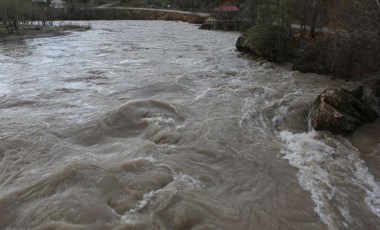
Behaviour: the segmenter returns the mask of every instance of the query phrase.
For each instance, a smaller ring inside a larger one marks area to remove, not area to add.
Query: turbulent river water
[[[66,36],[33,39],[0,45],[0,229],[268,229],[380,229],[380,138],[379,134],[380,122],[364,126],[351,136],[342,136],[310,130],[308,123],[309,107],[318,94],[328,87],[341,86],[351,88],[356,84],[333,79],[327,76],[299,73],[261,61],[254,61],[238,53],[234,47],[238,33],[197,30],[197,26],[178,22],[144,21],[95,21],[88,32],[74,32]]]

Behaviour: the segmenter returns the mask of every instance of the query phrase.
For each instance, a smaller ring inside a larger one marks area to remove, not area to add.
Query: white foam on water
[[[181,190],[187,189],[196,190],[200,189],[204,187],[203,183],[187,174],[181,172],[177,173],[173,172],[173,181],[168,184],[164,187],[157,190],[153,190],[148,193],[143,195],[143,199],[138,202],[135,208],[130,210],[121,216],[121,222],[127,224],[136,223],[136,219],[138,219],[139,211],[145,208],[149,203],[155,197],[161,193],[169,193],[174,194]]]
[[[6,96],[7,95],[13,92],[12,91],[12,90],[10,86],[8,85],[10,84],[4,83],[0,83],[0,97]]]
[[[129,59],[125,59],[125,60],[119,62],[119,64],[126,64],[133,65],[137,65],[145,63],[147,63],[150,61],[146,59],[137,59],[133,60]]]
[[[185,184],[186,185],[193,189],[199,189],[204,187],[204,186],[201,181],[198,180],[188,175],[181,172],[179,174],[175,174],[173,183],[174,182],[181,185]]]
[[[369,172],[368,168],[364,165],[364,161],[361,160],[355,163],[355,175],[356,179],[354,183],[366,191],[366,195],[367,195],[365,199],[366,204],[370,207],[372,211],[376,216],[380,217],[380,188],[379,184],[375,182],[374,176]]]
[[[352,223],[353,221],[353,220],[349,212],[346,208],[339,207],[339,211],[344,218],[348,223]],[[347,229],[349,226],[345,223],[344,224],[344,225]]]
[[[301,133],[295,134],[288,131],[283,131],[279,133],[282,140],[287,143],[282,151],[283,158],[288,160],[290,165],[298,169],[297,175],[299,183],[303,189],[309,192],[316,206],[315,211],[323,222],[331,229],[349,228],[349,224],[353,223],[347,203],[349,200],[343,201],[337,196],[344,191],[339,191],[341,188],[334,186],[331,181],[333,176],[338,176],[329,174],[332,167],[339,173],[339,178],[355,187],[359,187],[366,192],[365,202],[376,216],[380,217],[380,187],[366,166],[364,161],[359,156],[359,152],[347,142],[342,143],[338,140],[334,140],[335,147],[332,147],[317,138],[319,132],[313,131],[306,133]],[[334,206],[338,208],[337,213],[330,213]],[[335,159],[338,154],[343,157]],[[340,220],[336,218],[336,215],[341,216]]]
[[[308,132],[310,132],[315,131],[312,125],[311,115],[311,111],[310,111],[307,118]]]
[[[121,222],[127,224],[129,224],[136,223],[138,218],[139,214],[138,212],[146,207],[153,198],[160,192],[164,190],[165,189],[158,189],[157,191],[153,190],[146,194],[144,194],[142,200],[138,201],[138,202],[135,208],[128,211],[121,216]]]
[[[321,167],[322,163],[328,158],[332,158],[335,153],[334,149],[320,141],[314,139],[315,132],[295,134],[288,131],[282,131],[280,134],[281,139],[286,142],[286,147],[281,152],[285,155],[282,157],[289,161],[289,164],[299,170],[297,174],[299,182],[303,189],[310,192],[312,199],[316,205],[315,211],[319,216],[322,221],[332,229],[335,224],[333,218],[327,211],[324,202],[324,195],[327,191],[327,198],[330,199],[335,195],[335,188],[329,183],[329,174],[325,169]],[[319,185],[323,183],[324,186]]]
[[[276,115],[272,118],[272,122],[275,126],[280,122],[288,115],[288,111],[289,107],[287,106],[282,106],[284,105],[280,106],[277,110],[277,111]]]
[[[133,213],[142,209],[145,207],[146,207],[150,200],[152,200],[154,196],[157,191],[151,191],[148,193],[143,195],[143,199],[139,201],[135,209],[131,209],[129,212]]]
[[[376,216],[380,217],[380,184],[376,182],[374,177],[371,173],[368,168],[365,164],[364,160],[360,159],[358,150],[353,146],[352,146],[350,142],[346,141],[342,147],[346,147],[345,152],[349,153],[348,156],[349,160],[353,163],[352,168],[353,168],[354,176],[351,180],[354,185],[359,187],[366,192],[365,203],[369,206],[371,210]]]

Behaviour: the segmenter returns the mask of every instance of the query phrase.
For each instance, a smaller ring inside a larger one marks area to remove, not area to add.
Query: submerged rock
[[[239,36],[236,42],[236,48],[238,51],[245,52],[252,52],[251,48],[249,47],[247,38],[243,36]]]
[[[323,92],[316,100],[313,104],[311,110],[311,121],[312,127],[316,130],[327,130],[336,133],[349,133],[354,131],[358,127],[364,123],[372,122],[376,119],[377,113],[362,99],[363,91],[363,87],[359,87],[352,92],[351,92],[342,88],[328,89]]]
[[[208,30],[212,30],[213,29],[212,24],[208,23],[209,22],[204,22],[204,23],[200,25],[199,29]]]

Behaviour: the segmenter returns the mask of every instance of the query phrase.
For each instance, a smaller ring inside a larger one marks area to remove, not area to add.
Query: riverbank
[[[16,33],[12,34],[8,34],[5,27],[0,27],[0,43],[5,43],[20,40],[33,38],[50,37],[63,36],[68,34],[72,31],[85,31],[91,29],[91,25],[62,24],[60,25],[47,25],[43,26],[39,25],[22,25]]]
[[[169,229],[280,229],[325,230],[327,226],[351,229],[376,229],[380,220],[371,210],[379,207],[373,198],[379,194],[372,182],[380,177],[380,152],[376,148],[380,138],[375,128],[362,127],[353,140],[359,147],[353,146],[344,137],[323,132],[307,132],[307,117],[310,103],[327,87],[351,87],[353,83],[340,80],[331,81],[329,77],[295,72],[251,61],[239,56],[231,45],[236,41],[237,33],[198,30],[193,24],[163,21],[94,21],[90,31],[56,39],[34,39],[25,43],[0,46],[1,74],[1,109],[0,118],[3,131],[0,141],[0,163],[4,169],[1,175],[0,222],[4,228],[17,229],[69,228],[98,229],[152,228]],[[369,153],[362,158],[360,146],[364,146]],[[350,213],[351,222],[346,221],[346,213]]]
[[[358,86],[351,91],[338,87],[326,86],[326,90],[316,98],[311,108],[309,116],[311,121],[310,125],[315,130],[326,130],[336,134],[348,134],[352,133],[359,127],[364,124],[373,122],[380,116],[380,81],[379,66],[372,68],[371,60],[367,58],[376,58],[376,54],[373,50],[356,50],[357,40],[350,41],[351,47],[346,47],[349,36],[344,38],[335,36],[335,34],[322,34],[316,37],[303,38],[297,37],[297,31],[293,31],[293,33],[285,39],[282,36],[282,31],[278,32],[278,28],[262,27],[257,27],[248,31],[237,39],[236,48],[243,53],[253,54],[253,58],[261,59],[260,58],[280,64],[288,63],[285,65],[290,66],[289,70],[294,70],[303,73],[314,73],[323,75],[332,76],[330,80],[343,79],[346,81],[351,81]],[[283,43],[279,43],[278,34],[281,34],[280,38]],[[376,52],[376,46],[373,48]]]
[[[144,8],[134,8],[115,7],[111,8],[77,8],[73,9],[67,8],[52,9],[49,22],[58,21],[80,21],[103,20],[154,20],[175,21],[179,21],[197,24],[202,24],[207,17],[207,14],[200,14],[182,11],[166,10],[159,10]],[[49,37],[66,35],[70,30],[79,31],[84,31],[90,29],[91,25],[86,25],[62,24],[64,25],[52,26],[30,25],[20,25],[19,30],[10,35],[4,26],[0,26],[0,42],[6,42],[20,39],[24,39],[42,37]]]
[[[0,13],[1,25],[4,28],[0,28],[0,39],[4,40],[11,39],[11,40],[25,37],[52,36],[56,36],[61,35],[66,28],[45,27],[45,25],[52,25],[54,21],[62,21],[105,20],[156,20],[179,21],[200,24],[207,18],[208,14],[202,13],[164,9],[141,8],[123,7],[110,7],[110,5],[106,5],[95,7],[79,7],[73,4],[66,8],[53,8],[45,4],[36,4],[24,2],[21,3],[11,1],[2,3],[1,8],[6,9]],[[34,22],[41,26],[30,25],[30,22]],[[77,28],[68,28],[72,30]]]
[[[176,21],[180,21],[192,23],[199,24],[203,23],[207,17],[207,15],[181,11],[140,8],[112,7],[106,7],[102,8],[70,8],[54,9],[53,16],[53,20],[157,20]]]
[[[252,54],[257,57],[261,57],[267,60],[279,63],[287,62],[292,63],[292,69],[305,73],[314,73],[327,75],[331,75],[337,78],[365,81],[379,73],[380,69],[378,62],[380,59],[380,48],[375,39],[353,35],[348,33],[344,34],[337,34],[330,32],[321,33],[314,37],[307,34],[303,34],[298,30],[284,31],[274,26],[255,26],[243,33],[236,43],[236,47],[239,51]]]

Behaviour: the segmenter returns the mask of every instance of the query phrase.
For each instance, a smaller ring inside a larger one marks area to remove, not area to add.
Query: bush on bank
[[[252,51],[257,55],[265,58],[272,61],[278,62],[282,62],[288,60],[293,57],[295,43],[290,29],[283,28],[279,26],[275,25],[268,25],[264,24],[262,25],[257,25],[250,28],[246,31],[247,44]]]
[[[322,37],[309,42],[297,49],[296,54],[296,58],[293,60],[294,64],[293,69],[303,72],[314,72],[322,74],[331,74],[340,77],[350,79],[361,79],[371,75],[380,71],[380,43],[378,39],[360,35],[358,34],[346,34],[338,36],[336,35],[322,36]]]
[[[37,3],[27,0],[0,0],[0,25],[7,30],[8,34],[13,34],[19,31],[20,26],[25,25],[36,23],[40,24],[44,26],[49,24],[52,25],[52,21],[54,16],[53,12],[48,4]]]
[[[245,2],[246,9],[242,15],[251,19],[250,23],[254,26],[245,33],[245,40],[240,39],[237,45],[247,45],[239,49],[253,52],[255,54],[276,62],[290,61],[294,63],[294,69],[304,72],[315,72],[323,74],[331,74],[339,77],[355,79],[361,79],[375,75],[380,72],[380,1],[368,0],[355,1],[347,0],[317,0],[313,1],[301,0],[250,0]]]
[[[321,34],[312,39],[306,40],[297,39],[295,33],[281,28],[275,25],[256,25],[247,30],[244,35],[245,37],[244,43],[240,42],[246,48],[240,48],[241,51],[249,52],[268,60],[280,63],[289,61],[293,63],[293,69],[302,72],[312,72],[320,74],[330,74],[339,77],[349,79],[362,79],[380,72],[380,39],[375,36],[363,36],[362,34],[354,33],[333,34],[329,33]]]

